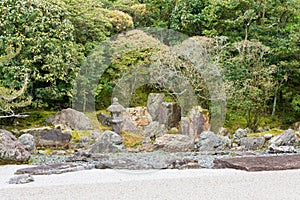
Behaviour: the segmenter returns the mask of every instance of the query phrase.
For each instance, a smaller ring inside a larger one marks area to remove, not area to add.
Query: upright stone
[[[159,117],[159,121],[161,124],[165,124],[167,128],[170,128],[178,126],[181,119],[181,109],[179,105],[177,103],[173,102],[163,102],[161,105],[161,107]]]
[[[181,119],[180,128],[180,132],[185,135],[187,135],[194,139],[198,138],[202,131],[207,131],[210,129],[209,118],[208,114],[205,113],[203,109],[199,106],[196,106],[192,108],[187,117],[182,117]]]
[[[158,121],[160,112],[161,106],[164,101],[164,94],[160,93],[150,93],[148,97],[147,106],[148,111],[151,116],[153,121]]]

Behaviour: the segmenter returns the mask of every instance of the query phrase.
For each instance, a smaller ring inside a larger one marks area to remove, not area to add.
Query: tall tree
[[[0,66],[1,85],[6,86],[11,85],[18,87],[19,83],[18,80],[19,76],[26,73],[30,73],[29,86],[29,92],[33,97],[33,106],[47,106],[51,107],[58,106],[68,106],[72,95],[70,90],[73,86],[72,82],[77,72],[77,52],[73,36],[74,28],[68,18],[68,13],[64,7],[58,5],[58,0],[45,1],[37,0],[33,1],[29,0],[9,0],[11,1],[0,0],[0,31],[1,35],[0,40],[0,56],[5,53],[6,46],[15,46],[15,44],[22,44],[22,49],[18,55],[9,61]]]

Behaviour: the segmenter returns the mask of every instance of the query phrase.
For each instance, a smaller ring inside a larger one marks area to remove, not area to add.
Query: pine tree
[[[29,78],[28,74],[25,74],[24,83],[23,81],[21,89],[17,90],[12,88],[7,88],[3,86],[0,85],[0,111],[3,115],[4,116],[0,116],[0,120],[2,118],[12,118],[10,117],[24,118],[28,116],[28,115],[15,114],[15,109],[27,106],[31,104],[31,97],[27,97],[25,96],[25,92],[27,88]],[[4,56],[0,56],[0,64],[6,62],[14,57],[20,52],[21,48],[20,46],[15,52],[9,51],[9,53],[8,54]]]

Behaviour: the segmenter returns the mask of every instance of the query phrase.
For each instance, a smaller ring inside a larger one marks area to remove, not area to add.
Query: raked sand
[[[0,199],[5,200],[9,199],[16,200],[34,199],[41,200],[54,199],[52,200],[73,199],[89,199],[87,200],[100,199],[126,199],[131,200],[158,199],[169,200],[181,199],[179,200],[191,199],[195,200],[202,199],[208,200],[219,199],[241,200],[248,199],[258,200],[262,199],[279,200],[300,200],[300,170],[273,171],[261,172],[250,172],[228,169],[220,169],[216,170],[212,169],[182,170],[160,170],[156,171],[152,170],[139,171],[117,170],[88,170],[68,173],[57,175],[39,175],[33,176],[35,181],[31,183],[18,185],[8,183],[9,178],[13,177],[16,170],[25,166],[8,165],[6,166],[0,166]]]

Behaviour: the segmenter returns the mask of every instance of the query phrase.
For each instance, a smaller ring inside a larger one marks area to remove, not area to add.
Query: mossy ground
[[[227,110],[225,122],[224,127],[226,127],[231,134],[234,134],[237,129],[240,128],[247,128],[247,122],[244,114],[239,111],[233,110]],[[285,125],[281,123],[283,122],[277,116],[265,115],[260,117],[258,128],[259,127],[268,127],[271,129],[284,129],[289,128]]]
[[[31,128],[43,126],[43,123],[47,118],[48,117],[56,113],[55,111],[48,111],[40,110],[37,110],[33,111],[29,111],[27,114],[30,116],[26,118],[9,119],[0,121],[0,128],[3,129],[10,130],[8,131],[14,130],[18,130]]]
[[[271,129],[271,130],[259,133],[253,133],[246,135],[249,137],[262,137],[266,134],[272,134],[273,136],[273,137],[278,135],[284,132],[285,130],[278,129],[274,128],[275,129]]]
[[[121,132],[121,136],[123,141],[123,145],[124,144],[126,148],[133,149],[137,149],[141,147],[142,146],[142,142],[144,139],[144,137],[140,135],[133,133],[122,131]]]

